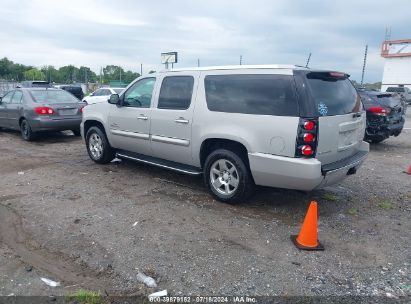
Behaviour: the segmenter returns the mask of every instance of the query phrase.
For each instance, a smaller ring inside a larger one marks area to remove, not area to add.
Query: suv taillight
[[[296,144],[295,157],[306,157],[310,158],[315,156],[317,145],[318,123],[317,119],[304,118],[300,118],[297,134]]]

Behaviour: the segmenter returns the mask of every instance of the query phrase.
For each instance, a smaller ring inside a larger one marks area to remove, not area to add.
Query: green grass
[[[381,208],[385,210],[390,210],[394,208],[394,206],[392,202],[390,200],[386,199],[381,201],[379,201],[381,202],[377,205]]]
[[[337,196],[334,195],[330,193],[326,193],[322,196],[322,200],[323,198],[324,200],[334,202],[338,200]]]
[[[102,295],[99,292],[91,291],[81,289],[73,293],[66,295],[66,299],[69,301],[75,301],[76,303],[83,304],[100,304],[104,303]]]
[[[358,210],[355,208],[351,208],[348,210],[348,214],[355,216],[359,215],[358,214]]]

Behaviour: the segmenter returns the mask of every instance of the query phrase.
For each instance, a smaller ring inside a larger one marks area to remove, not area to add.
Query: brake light
[[[80,113],[83,113],[84,109],[84,107],[80,107],[79,109]]]
[[[295,154],[296,157],[314,157],[316,152],[317,144],[318,121],[317,119],[312,119],[300,118],[297,134]]]
[[[55,112],[52,108],[48,107],[36,107],[34,110],[36,114],[41,115],[51,115],[55,114]]]
[[[372,107],[368,109],[368,111],[377,115],[384,116],[388,115],[391,111],[390,109],[381,107]]]
[[[315,137],[314,136],[312,133],[305,133],[303,137],[304,141],[308,143],[309,143],[313,142]]]
[[[328,74],[332,77],[341,78],[345,78],[346,74],[339,72],[331,72]]]
[[[314,130],[315,126],[315,122],[313,121],[308,121],[303,124],[305,125],[303,125],[305,130]]]
[[[305,156],[311,156],[313,153],[313,149],[312,147],[308,145],[305,145],[301,147],[301,153]]]

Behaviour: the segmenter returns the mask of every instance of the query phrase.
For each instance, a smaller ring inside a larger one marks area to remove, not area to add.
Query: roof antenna
[[[307,69],[308,67],[308,66],[310,62],[311,56],[312,55],[310,52],[305,66]]]
[[[365,48],[364,58],[363,63],[362,73],[361,82],[361,86],[363,86],[364,77],[366,65],[367,58],[368,48],[368,43]]]

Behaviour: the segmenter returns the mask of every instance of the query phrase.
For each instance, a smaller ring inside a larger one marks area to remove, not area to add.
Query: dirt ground
[[[82,140],[67,133],[50,134],[33,143],[23,142],[17,132],[0,130],[0,295],[62,295],[83,288],[108,294],[139,295],[165,289],[172,295],[376,295],[393,298],[411,296],[411,176],[403,173],[411,164],[411,115],[409,110],[407,128],[399,137],[393,137],[380,144],[371,146],[371,153],[360,171],[338,185],[310,193],[275,189],[259,188],[256,195],[247,203],[233,206],[214,201],[204,187],[201,178],[195,178],[132,162],[121,162],[98,166],[89,159]],[[307,252],[296,249],[290,240],[290,235],[298,233],[310,200],[317,200],[319,205],[319,238],[326,250],[322,252]],[[157,279],[158,289],[145,288],[136,278],[139,270]],[[61,287],[50,287],[41,281],[41,277],[61,282]]]

